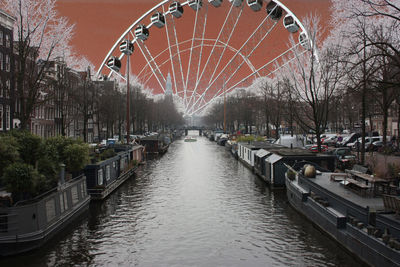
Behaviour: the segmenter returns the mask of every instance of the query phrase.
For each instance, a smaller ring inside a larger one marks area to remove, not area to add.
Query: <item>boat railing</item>
[[[85,176],[81,175],[61,186],[53,194],[49,194],[49,191],[29,201],[21,202],[16,206],[6,207],[0,207],[0,237],[15,237],[16,240],[25,237],[31,233],[38,233],[37,231],[45,229],[61,218],[64,215],[72,211],[84,201],[89,199],[87,193]]]
[[[18,225],[17,221],[18,215],[14,213],[10,213],[12,214],[0,214],[0,235],[1,237],[1,233],[6,233],[10,231],[17,231],[18,229]]]
[[[382,195],[385,209],[387,211],[392,211],[396,213],[398,216],[400,213],[400,198],[396,196],[383,194],[385,195]]]
[[[50,195],[55,192],[59,189],[59,187],[55,187],[39,195],[34,198],[26,200],[22,200],[15,203],[13,206],[21,206],[31,204],[37,202],[41,200],[47,196]],[[78,181],[85,175],[83,174],[80,175],[69,180],[63,185],[61,186],[64,187],[69,186]]]

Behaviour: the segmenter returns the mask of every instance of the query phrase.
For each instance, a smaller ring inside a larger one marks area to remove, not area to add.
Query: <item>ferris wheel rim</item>
[[[125,31],[117,40],[107,54],[103,60],[95,76],[98,77],[104,68],[105,64],[115,50],[118,46],[131,31],[143,21],[146,17],[150,15],[159,8],[170,2],[170,0],[163,0],[157,4],[146,12],[138,19],[129,26]],[[309,37],[309,32],[304,26],[300,19],[285,5],[279,0],[273,0],[275,3],[285,10],[286,13],[292,16],[304,33],[305,31]],[[187,5],[189,1],[180,4],[183,6]],[[152,23],[150,23],[147,27],[148,28],[152,27]],[[134,43],[136,42],[136,38],[133,38],[132,42]],[[316,50],[315,55],[318,59],[318,53]],[[313,45],[313,40],[310,40],[312,47]],[[169,11],[162,14],[169,14]]]
[[[174,21],[175,19],[172,14],[168,7],[165,9],[168,4],[178,2],[176,1],[172,2],[171,0],[164,0],[151,8],[146,12],[142,16],[129,26],[117,40],[109,51],[105,57],[98,70],[96,74],[96,78],[100,79],[102,73],[106,68],[108,72],[109,70],[108,77],[110,77],[114,73],[121,78],[124,79],[125,76],[109,67],[106,63],[114,53],[115,54],[119,53],[118,59],[122,60],[123,57],[128,56],[121,52],[117,49],[121,42],[127,39],[129,40],[129,36],[132,35],[132,44],[137,43],[144,43],[135,36],[134,32],[133,32],[138,25],[144,25],[148,29],[155,25],[152,20],[149,25],[143,24],[143,20],[152,15],[156,11],[158,12],[161,7],[162,9],[162,15],[167,16],[165,15],[171,14],[172,24],[168,26],[167,20],[165,20],[165,27],[173,27],[176,32],[175,24]],[[308,31],[299,18],[284,4],[278,0],[266,1],[262,1],[269,3],[274,2],[278,8],[278,5],[285,13],[286,11],[286,16],[291,16],[298,27],[298,29],[301,29],[301,34],[305,33],[311,47],[314,47],[312,52],[318,62],[318,49],[313,45],[314,40],[312,40]],[[248,76],[255,75],[259,75],[258,71],[254,71],[254,66],[252,62],[249,58],[245,59],[241,53],[240,55],[244,61],[250,68],[254,72]],[[197,103],[197,102],[191,107],[185,107],[185,113],[194,109],[199,109],[199,107],[194,107]],[[182,76],[182,81],[187,85],[188,79],[185,80],[183,76],[184,73],[181,69],[180,73]],[[160,80],[156,76],[156,74],[153,69],[153,73],[149,76],[150,78],[154,76],[160,84]],[[183,7],[189,4],[190,1],[186,1],[182,3],[178,3]],[[147,59],[147,64],[145,64],[142,71],[151,64]],[[211,99],[218,98],[218,93],[211,97]],[[160,85],[162,90],[165,94],[165,90],[161,84]],[[193,93],[190,97],[189,104],[191,103],[191,99],[194,95]],[[186,96],[186,88],[185,93],[184,101],[187,101]],[[252,69],[249,65],[248,62],[250,62],[253,67]],[[178,43],[176,39],[176,43],[178,46],[182,41]],[[241,8],[245,5],[242,1]],[[197,21],[197,9],[196,14],[196,19],[195,24]],[[203,40],[207,39],[203,34]],[[182,62],[179,63],[182,69]],[[168,50],[167,48],[160,54]],[[152,57],[152,59],[155,65],[156,63]],[[167,62],[173,60],[170,58]],[[175,74],[172,76],[176,79]],[[225,26],[221,25],[221,29]],[[205,99],[199,100],[201,101],[205,101]],[[201,110],[205,107],[200,107]],[[190,39],[184,41],[190,41]],[[159,69],[157,70],[161,73]],[[218,78],[217,77],[213,82]],[[178,49],[179,52],[179,45]],[[179,55],[180,58],[180,52]]]

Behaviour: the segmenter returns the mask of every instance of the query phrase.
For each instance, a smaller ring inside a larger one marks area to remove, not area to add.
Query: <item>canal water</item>
[[[270,191],[266,185],[235,159],[222,147],[204,138],[199,137],[197,142],[186,142],[179,140],[173,143],[167,153],[160,158],[148,161],[138,172],[136,177],[132,178],[103,202],[91,204],[89,212],[44,247],[32,253],[0,260],[0,266],[252,266],[359,266],[357,262],[334,242],[319,231],[289,206],[284,191]]]

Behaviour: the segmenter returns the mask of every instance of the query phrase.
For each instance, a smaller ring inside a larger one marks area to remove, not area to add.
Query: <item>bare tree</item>
[[[14,37],[15,42],[14,47],[17,61],[16,70],[16,90],[21,108],[20,119],[21,122],[20,129],[26,129],[32,112],[38,103],[43,84],[44,74],[50,60],[64,51],[68,49],[69,43],[72,37],[74,27],[69,24],[66,18],[59,17],[56,11],[56,0],[1,0],[1,5],[12,15],[16,18]],[[36,62],[39,57],[40,61]]]
[[[308,43],[309,53],[305,53],[299,48],[294,49],[295,59],[282,73],[283,77],[289,79],[292,86],[292,96],[301,108],[296,109],[295,118],[301,127],[315,133],[317,141],[318,150],[321,151],[321,134],[325,131],[328,121],[328,115],[332,107],[331,102],[338,88],[343,75],[342,71],[343,67],[339,60],[340,47],[331,46],[327,47],[320,51],[319,58],[316,56],[317,52],[316,45],[319,39],[320,30],[318,25],[319,21],[317,17],[307,18],[305,23],[308,28]]]

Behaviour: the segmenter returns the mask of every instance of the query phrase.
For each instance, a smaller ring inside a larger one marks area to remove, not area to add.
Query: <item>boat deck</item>
[[[384,210],[384,205],[382,197],[364,197],[354,192],[337,181],[331,181],[330,177],[332,173],[323,173],[317,175],[316,179],[310,178],[314,183],[335,194],[362,207],[366,208],[367,206],[374,209],[378,211]]]

